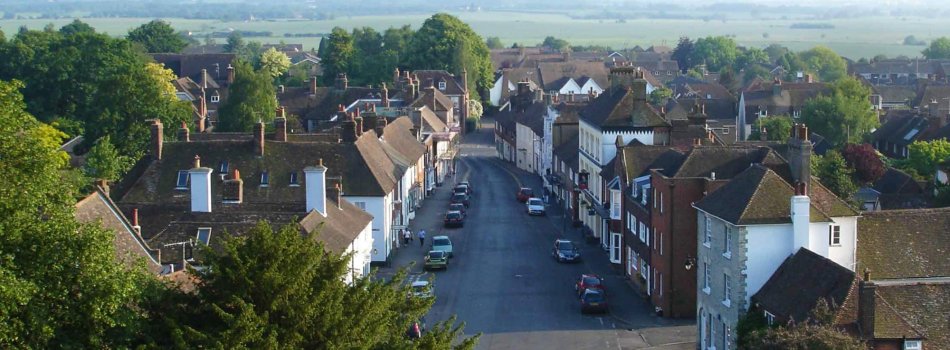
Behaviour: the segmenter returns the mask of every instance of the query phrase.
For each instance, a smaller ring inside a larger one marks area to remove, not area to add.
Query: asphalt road
[[[409,279],[433,279],[436,301],[427,319],[430,324],[457,315],[459,321],[465,322],[465,334],[482,333],[478,349],[695,349],[695,323],[661,319],[651,315],[652,308],[626,284],[618,272],[610,270],[605,251],[598,246],[585,244],[580,234],[567,223],[557,208],[550,207],[547,217],[527,216],[524,204],[515,200],[516,190],[523,185],[535,188],[535,193],[541,193],[540,178],[520,171],[495,157],[492,132],[489,127],[466,136],[460,152],[459,171],[424,202],[411,226],[415,233],[424,228],[427,233],[426,247],[420,247],[418,241],[397,250],[393,267],[406,266],[415,262]],[[582,315],[573,288],[574,281],[581,273],[600,274],[605,280],[611,313],[602,315]],[[473,184],[474,193],[464,228],[443,228],[441,222],[454,182],[467,180]],[[432,236],[447,235],[453,241],[454,257],[446,271],[426,272],[421,271],[423,253],[427,251]],[[574,240],[581,248],[583,262],[572,264],[557,263],[549,254],[556,237]]]

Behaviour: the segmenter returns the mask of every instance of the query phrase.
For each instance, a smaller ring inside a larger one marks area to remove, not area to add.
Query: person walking
[[[408,246],[409,242],[409,238],[410,236],[408,231],[403,229],[401,234],[403,237],[404,244]]]
[[[420,245],[421,247],[424,246],[425,234],[425,230],[420,230],[418,234],[419,239],[420,241]]]
[[[410,242],[413,241],[414,237],[410,229],[406,228],[406,235],[407,235]]]

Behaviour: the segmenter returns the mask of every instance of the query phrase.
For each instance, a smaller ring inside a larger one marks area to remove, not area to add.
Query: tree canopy
[[[276,78],[288,71],[291,63],[288,56],[272,47],[261,54],[260,61],[260,70],[273,78]]]
[[[932,41],[929,46],[922,51],[922,54],[928,59],[946,59],[950,58],[950,38],[945,37],[941,37]]]
[[[693,64],[705,64],[709,71],[719,71],[725,67],[731,67],[735,62],[739,54],[736,42],[732,39],[724,36],[719,36],[702,38],[696,40],[691,51],[690,60]]]
[[[268,72],[260,71],[255,71],[249,63],[237,60],[234,65],[235,71],[235,81],[230,85],[228,98],[219,111],[219,121],[215,128],[219,131],[226,131],[235,132],[252,130],[254,124],[260,121],[268,122],[273,120],[277,106],[275,98],[276,90],[273,84],[273,78]]]
[[[655,89],[650,93],[649,98],[650,103],[657,106],[665,104],[668,99],[672,97],[672,92],[669,88],[663,87]]]
[[[540,46],[549,48],[554,50],[558,50],[558,51],[570,48],[569,42],[563,39],[558,38],[551,36],[547,36],[540,45]]]
[[[842,155],[845,159],[850,167],[854,169],[855,180],[861,184],[869,184],[874,182],[881,178],[887,171],[887,166],[878,154],[878,152],[869,144],[865,143],[863,144],[847,144],[842,151]]]
[[[152,53],[176,53],[181,51],[188,44],[179,34],[178,35],[168,22],[156,19],[144,24],[129,31],[127,38],[131,41],[143,45],[146,51]]]
[[[950,158],[950,142],[942,139],[927,141],[916,141],[908,146],[908,155],[906,159],[896,161],[895,165],[899,168],[906,171],[919,178],[928,179],[932,177],[936,171],[936,167],[941,162]]]
[[[692,60],[692,53],[694,46],[693,42],[691,41],[689,37],[684,36],[680,38],[676,47],[673,51],[671,56],[673,60],[677,61],[679,67],[682,72],[685,72],[694,66],[694,62]]]
[[[321,40],[321,49],[319,53],[323,70],[323,80],[325,84],[332,85],[338,74],[348,72],[355,53],[353,38],[343,28],[335,27],[328,36]]]
[[[793,124],[793,120],[788,116],[781,115],[775,116],[761,117],[757,119],[749,138],[751,140],[757,140],[761,138],[761,130],[765,128],[766,134],[766,140],[785,142],[790,137]]]
[[[800,53],[800,57],[807,71],[816,73],[821,81],[828,82],[834,82],[846,76],[847,74],[847,64],[843,58],[829,48],[822,46],[818,46]]]
[[[840,146],[850,142],[855,143],[861,141],[864,136],[879,125],[878,118],[872,109],[869,101],[870,89],[852,77],[845,77],[834,83],[832,93],[828,96],[820,96],[806,102],[802,110],[803,121],[815,132],[822,136],[833,145]]]
[[[86,162],[83,168],[85,175],[91,178],[115,181],[125,174],[132,162],[128,157],[122,155],[116,150],[111,141],[108,135],[97,140],[86,156]]]
[[[414,69],[442,69],[454,74],[461,74],[463,70],[467,70],[469,89],[473,94],[478,91],[487,92],[492,84],[493,72],[488,49],[484,41],[471,27],[454,16],[444,13],[438,13],[427,19],[413,37],[410,46],[410,66]]]
[[[821,183],[840,198],[848,201],[857,190],[857,186],[853,181],[854,170],[849,166],[842,155],[836,150],[830,150],[824,156],[812,155],[811,160],[812,173],[819,178]]]
[[[490,49],[501,49],[505,48],[505,46],[501,41],[499,37],[495,36],[491,36],[486,39],[486,46]]]

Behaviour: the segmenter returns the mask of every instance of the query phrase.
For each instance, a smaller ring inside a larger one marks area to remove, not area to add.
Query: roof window
[[[177,176],[176,186],[175,190],[186,190],[188,189],[189,179],[189,172],[186,170],[179,170]]]
[[[197,242],[202,243],[200,244],[208,245],[210,241],[211,232],[211,228],[209,227],[201,227],[203,228],[198,228],[196,238]]]
[[[298,176],[297,172],[291,172],[290,175],[290,181],[289,186],[293,187],[297,187],[301,186],[299,184]]]
[[[265,187],[263,188],[269,187],[269,174],[266,170],[261,173],[260,180],[260,187]]]

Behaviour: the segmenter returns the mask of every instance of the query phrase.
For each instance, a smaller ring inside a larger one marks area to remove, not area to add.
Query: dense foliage
[[[843,156],[836,150],[830,150],[824,156],[812,155],[811,160],[811,165],[812,175],[817,176],[821,184],[830,190],[840,198],[847,201],[851,199],[853,194],[857,191],[858,187],[853,181],[854,170],[848,166]]]
[[[777,141],[784,142],[790,137],[793,124],[792,118],[782,115],[777,116],[761,117],[756,120],[749,138],[751,140],[761,140],[761,130],[765,128],[766,134],[766,140],[771,141]]]
[[[870,89],[854,78],[844,77],[834,84],[832,93],[828,96],[820,96],[806,102],[802,111],[802,117],[805,124],[837,148],[849,142],[860,142],[863,137],[879,125],[877,115],[872,109],[869,101]]]
[[[950,38],[945,37],[941,37],[932,41],[928,47],[921,52],[926,58],[931,59],[946,59],[950,58]]]
[[[0,79],[7,80],[15,79],[23,81],[25,86],[22,90],[28,111],[39,120],[50,124],[72,136],[83,135],[90,145],[102,136],[109,136],[121,155],[135,158],[147,148],[148,132],[145,120],[160,119],[167,125],[178,125],[191,119],[191,109],[187,102],[178,101],[171,83],[175,75],[159,66],[147,64],[149,59],[136,50],[129,40],[117,39],[95,32],[84,23],[76,21],[56,31],[49,27],[41,31],[23,30],[9,40],[0,43]]]
[[[846,76],[847,72],[847,65],[846,61],[829,48],[823,46],[819,46],[800,53],[799,56],[803,64],[806,71],[810,73],[815,73],[822,82],[834,82]]]
[[[907,147],[908,155],[906,159],[894,161],[895,166],[921,179],[930,179],[936,171],[937,167],[941,162],[950,158],[950,142],[942,139],[927,141],[916,141]]]
[[[467,24],[461,21],[456,17],[443,13],[438,13],[426,20],[421,27],[413,36],[410,46],[410,54],[409,61],[411,69],[442,69],[454,74],[461,74],[463,70],[467,70],[469,89],[472,93],[480,91],[487,93],[492,84],[493,72],[488,49],[483,39]]]
[[[771,350],[863,350],[867,347],[862,341],[851,336],[836,328],[833,323],[834,317],[834,310],[824,299],[820,299],[806,320],[792,320],[788,325],[777,325],[770,327],[765,324],[760,312],[751,312],[740,321],[738,332],[739,338],[738,344],[740,349]]]
[[[217,131],[234,132],[251,131],[254,124],[261,121],[268,122],[273,120],[277,106],[277,102],[275,98],[276,90],[273,84],[273,79],[269,72],[263,71],[255,71],[250,64],[242,61],[235,61],[235,81],[230,85],[228,98],[219,110],[219,121],[215,127]]]
[[[842,151],[842,155],[847,162],[848,166],[854,169],[855,180],[861,184],[869,184],[874,182],[881,178],[887,171],[886,165],[872,145],[866,143],[864,144],[847,144]]]
[[[501,49],[505,48],[505,46],[501,41],[499,37],[495,36],[491,36],[486,39],[486,46],[490,49]]]
[[[129,31],[127,38],[131,41],[142,45],[147,52],[158,53],[173,53],[180,52],[188,43],[178,34],[174,30],[167,22],[160,20],[153,20]]]
[[[87,177],[95,179],[102,179],[110,181],[116,181],[127,171],[132,162],[130,158],[120,154],[112,144],[109,136],[105,136],[96,141],[94,145],[85,156],[86,161],[83,168],[83,172]]]
[[[677,61],[680,70],[685,73],[689,68],[693,67],[692,60],[693,43],[689,37],[683,36],[679,40],[677,45],[673,51],[671,57],[673,60]]]
[[[726,67],[730,67],[734,64],[739,53],[736,42],[732,39],[727,37],[721,36],[700,38],[696,40],[692,47],[689,60],[694,64],[705,64],[709,71],[718,71]]]
[[[660,106],[666,103],[668,99],[672,98],[672,92],[669,88],[663,87],[655,89],[649,94],[649,100],[652,105]]]

